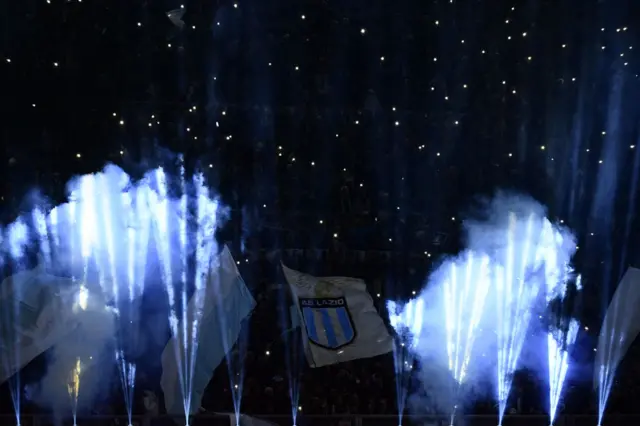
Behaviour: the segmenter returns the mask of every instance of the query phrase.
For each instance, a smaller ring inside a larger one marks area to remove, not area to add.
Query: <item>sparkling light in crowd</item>
[[[14,340],[17,344],[11,346],[0,340],[0,356],[2,356],[2,365],[10,379],[8,383],[9,387],[17,425],[21,425],[21,379],[19,371],[15,371],[14,367],[21,358],[22,332],[17,325],[21,323],[20,300],[24,290],[21,286],[12,282],[9,288],[3,288],[0,297],[2,301],[2,335]],[[23,260],[25,253],[25,248],[28,241],[28,229],[23,220],[19,220],[7,228],[5,236],[0,235],[0,244],[18,266]],[[10,293],[18,292],[17,298]]]
[[[103,214],[102,229],[104,233],[102,236],[96,236],[96,239],[102,237],[103,244],[106,251],[101,257],[102,263],[100,270],[100,280],[103,284],[103,288],[106,292],[105,283],[105,276],[108,276],[111,286],[111,294],[116,304],[119,302],[119,286],[120,288],[119,277],[115,270],[119,264],[115,258],[114,235],[111,212],[112,206],[111,194],[112,190],[105,175],[99,175],[95,182],[91,186],[96,188],[88,188],[88,190],[94,189],[100,191],[102,204],[101,209]],[[95,227],[99,223],[95,219],[91,226]],[[84,203],[89,204],[86,194],[84,197]],[[125,217],[129,215],[128,211],[123,211]],[[116,195],[122,197],[119,189]],[[122,185],[127,185],[124,181]]]
[[[184,354],[187,361],[189,399],[188,410],[191,405],[191,384],[194,377],[200,327],[202,321],[204,304],[207,282],[213,269],[212,261],[219,250],[214,236],[217,225],[218,211],[219,206],[217,200],[213,201],[204,183],[204,178],[200,173],[193,177],[193,185],[196,198],[196,205],[197,211],[196,216],[197,224],[196,233],[194,291],[192,299],[193,308],[188,310],[190,328],[185,328],[185,332],[189,333],[185,339],[185,346],[190,342],[190,348],[185,350]],[[185,200],[183,206],[186,215],[187,204]],[[184,230],[186,231],[186,224]]]
[[[135,302],[143,293],[147,270],[147,257],[152,229],[159,259],[161,280],[167,291],[171,308],[170,320],[171,332],[183,344],[176,352],[187,420],[191,397],[191,384],[194,373],[204,292],[212,258],[217,252],[215,237],[218,201],[209,195],[202,175],[197,175],[189,182],[181,169],[181,196],[174,199],[169,198],[165,172],[161,168],[148,173],[140,182],[133,184],[124,171],[110,165],[100,173],[82,176],[69,184],[69,202],[53,208],[47,216],[40,207],[32,210],[29,224],[21,218],[6,228],[2,236],[2,252],[13,261],[13,268],[20,270],[22,260],[31,243],[30,234],[35,237],[34,247],[39,252],[39,262],[44,266],[71,276],[72,314],[87,310],[91,291],[101,292],[109,310],[120,325],[116,330],[116,346],[114,359],[118,367],[130,424],[131,422],[136,366],[127,360],[125,343],[135,344],[137,327],[132,327]],[[67,389],[72,402],[73,418],[77,417],[78,397],[82,375],[90,356],[86,360],[78,356]],[[3,348],[3,366],[14,373],[21,357],[18,333],[13,333],[15,342]],[[19,373],[11,383],[16,416],[20,414],[20,392]],[[2,311],[6,316],[11,314],[11,318],[3,318],[3,325],[19,323],[19,312],[15,309]],[[194,288],[193,307],[187,308],[187,292],[191,283]],[[188,275],[188,259],[194,254],[195,272]],[[188,202],[194,198],[194,216],[190,217]],[[178,331],[179,319],[184,324]],[[18,303],[21,297],[14,297]]]
[[[483,316],[489,292],[492,287],[491,260],[488,255],[475,253],[469,249],[456,259],[447,260],[431,276],[432,280],[441,292],[442,309],[437,311],[442,313],[436,319],[439,328],[444,328],[443,334],[447,366],[456,384],[453,394],[454,399],[451,413],[450,424],[454,424],[460,396],[460,387],[465,381],[473,355],[475,343],[481,330],[479,326]],[[408,353],[414,353],[417,348],[425,314],[424,296],[420,296],[401,307],[391,301],[387,303],[390,323],[401,338],[402,345],[407,347],[396,349],[409,349]],[[398,386],[406,367],[400,358],[401,351],[397,351],[393,353],[396,361],[396,381]],[[398,390],[398,405],[403,408],[407,390],[401,386]]]
[[[46,266],[51,266],[51,244],[49,240],[47,225],[47,221],[45,213],[39,208],[35,208],[32,215],[35,228],[41,253],[43,257],[42,261],[43,260]]]
[[[525,218],[511,212],[508,218],[507,244],[505,250],[498,253],[500,264],[495,271],[497,302],[498,382],[499,423],[501,424],[513,378],[529,326],[534,305],[544,286],[555,285],[560,282],[563,270],[557,259],[564,259],[568,262],[576,249],[572,240],[551,224],[548,219],[532,214]]]
[[[393,349],[396,392],[398,412],[398,424],[402,425],[403,416],[405,408],[410,379],[414,361],[414,352],[419,342],[423,324],[424,306],[424,300],[420,298],[408,301],[403,307],[393,301],[387,301],[387,310],[389,314],[389,320],[391,325],[397,333],[397,337]]]
[[[471,358],[479,324],[483,314],[486,300],[491,284],[491,279],[489,275],[489,257],[485,255],[476,255],[468,250],[459,261],[453,261],[445,265],[445,276],[443,284],[446,343],[449,370],[459,387],[464,383]],[[459,401],[455,401],[450,420],[450,425],[454,423]]]
[[[228,354],[226,360],[230,387],[236,421],[236,426],[239,426],[240,421],[245,369],[244,371],[244,363],[248,342],[248,329],[233,330],[236,325],[233,320],[229,316],[225,314],[227,308],[224,306],[225,300],[223,291],[220,286],[222,277],[230,273],[234,274],[234,278],[240,276],[236,263],[231,259],[225,259],[225,264],[219,263],[218,258],[216,264],[212,266],[212,270],[218,270],[220,273],[211,275],[212,285],[216,290],[214,299],[216,316],[219,326],[224,352]],[[237,333],[237,341],[232,337]],[[234,350],[234,341],[236,341],[236,345]]]
[[[302,337],[298,331],[299,321],[299,314],[296,306],[289,303],[287,291],[282,291],[278,293],[278,317],[282,332],[282,337],[284,345],[285,370],[287,374],[289,399],[291,403],[292,426],[296,426],[297,422],[298,412],[301,411],[300,399],[301,375],[303,366],[306,361],[304,358],[304,347]],[[266,357],[272,355],[268,349],[265,353]]]
[[[135,204],[132,193],[126,192],[122,193],[122,206],[128,217],[128,223],[126,235],[126,272],[127,292],[124,307],[129,309],[128,318],[133,317],[134,301],[142,294],[144,287],[146,259],[148,250],[150,221],[150,217],[146,208],[145,187],[138,186],[133,192],[135,196]],[[122,330],[120,329],[119,343],[115,353],[118,366],[128,417],[128,424],[132,425],[132,413],[135,385],[136,365],[126,360],[122,348],[124,344],[125,336],[129,336],[132,346],[137,342],[137,329],[130,327],[131,320],[127,323],[121,321]],[[120,301],[119,297],[118,286],[114,286],[113,296],[116,301]],[[112,265],[114,258],[113,248],[109,252]],[[109,246],[113,247],[113,241],[110,241]],[[111,274],[116,274],[114,269]]]
[[[106,281],[110,282],[110,294],[115,304],[116,319],[120,320],[121,309],[128,308],[130,312],[134,297],[142,293],[143,280],[137,285],[130,271],[134,260],[131,248],[135,246],[135,229],[132,222],[127,225],[127,231],[122,237],[126,238],[124,245],[128,250],[124,251],[128,255],[126,260],[123,264],[120,257],[121,251],[116,249],[113,220],[117,211],[121,211],[125,220],[132,218],[132,211],[131,194],[121,191],[128,184],[128,177],[122,176],[119,182],[114,182],[107,174],[98,175],[94,184],[100,190],[102,204],[100,208],[103,217],[102,224],[103,235],[99,236],[106,250],[106,254],[101,255],[102,264],[100,268],[100,281],[105,292],[109,291],[105,284]],[[126,335],[133,330],[127,329],[124,333],[120,331],[117,337],[115,356],[115,360],[118,367],[128,418],[128,424],[132,424],[132,409],[135,385],[135,365],[127,361],[122,348],[124,344],[122,334]],[[117,270],[118,265],[126,265],[127,273],[126,285],[128,290],[128,298],[123,301],[120,297],[120,274]],[[108,272],[108,280],[104,279]]]
[[[530,269],[532,258],[535,258],[536,247],[534,242],[535,234],[538,230],[535,224],[535,217],[531,216],[524,223],[524,230],[513,212],[509,217],[509,225],[506,258],[503,266],[498,267],[496,273],[497,317],[497,329],[498,353],[497,364],[498,372],[497,393],[499,408],[499,424],[501,426],[509,393],[511,388],[512,380],[525,339],[531,317],[532,306],[540,290],[542,282]]]
[[[25,254],[25,249],[28,243],[29,238],[28,231],[28,227],[22,219],[19,219],[9,226],[7,234],[8,251],[11,257],[14,261],[21,262]]]
[[[169,321],[172,334],[181,344],[174,346],[186,422],[188,424],[191,413],[192,391],[192,384],[198,345],[198,339],[203,311],[204,294],[213,256],[217,253],[217,245],[214,238],[218,212],[218,201],[212,198],[204,183],[204,177],[200,174],[195,175],[191,183],[196,196],[196,217],[195,265],[194,286],[192,302],[188,304],[187,288],[188,269],[187,258],[189,250],[187,234],[190,227],[188,197],[189,184],[186,180],[183,165],[180,175],[183,195],[175,201],[168,198],[167,178],[163,169],[158,169],[155,173],[155,182],[157,186],[158,194],[150,193],[151,216],[154,223],[154,236],[159,246],[163,282],[169,297],[170,308]],[[178,250],[172,250],[170,220],[169,215],[173,213],[171,221],[175,224],[178,235]],[[176,292],[174,285],[174,274],[179,276],[180,291]]]
[[[467,249],[454,259],[447,260],[429,276],[428,285],[418,298],[430,304],[424,311],[423,332],[427,331],[438,339],[422,339],[415,353],[430,364],[443,355],[454,382],[451,395],[446,394],[451,382],[444,378],[439,380],[425,365],[419,375],[425,390],[443,389],[439,399],[425,402],[440,410],[453,406],[451,424],[455,424],[455,415],[462,396],[462,384],[474,385],[473,379],[485,380],[492,365],[481,365],[487,351],[496,349],[498,424],[502,424],[514,373],[517,367],[534,309],[543,307],[540,297],[546,289],[547,302],[567,296],[567,282],[572,278],[571,259],[576,250],[575,237],[566,229],[553,225],[545,216],[545,208],[530,198],[519,194],[499,193],[484,205],[484,211],[480,219],[468,218],[464,223]],[[575,339],[577,323],[569,325],[568,320],[563,323],[562,345],[558,357],[551,356],[550,361],[555,380],[553,394],[556,402],[566,373],[566,349]],[[391,324],[397,331],[412,326],[398,311],[396,303],[388,304]],[[479,376],[472,375],[469,367],[477,362]],[[579,276],[575,284],[578,291],[581,287]],[[480,351],[481,356],[474,358],[474,351]]]
[[[574,319],[563,318],[560,312],[555,324],[551,324],[547,335],[548,351],[549,397],[549,407],[550,425],[554,423],[564,383],[569,367],[569,359],[568,350],[574,344],[578,334],[579,322]],[[546,304],[550,304],[555,300],[563,305],[566,301],[570,281],[573,277],[573,271],[569,264],[570,260],[564,251],[549,251],[547,261],[547,269],[555,265],[556,275],[548,275],[546,283],[547,289]],[[575,287],[578,292],[582,291],[581,276],[576,276],[575,281]],[[562,246],[562,235],[556,231],[556,241]],[[552,280],[557,277],[557,282]]]
[[[135,228],[129,221],[133,215],[131,202],[132,194],[124,190],[130,181],[127,175],[114,169],[106,169],[103,173],[82,176],[77,183],[77,187],[72,191],[70,202],[67,206],[70,217],[70,227],[60,232],[69,233],[73,245],[74,237],[74,214],[76,210],[80,212],[79,219],[80,229],[78,233],[82,263],[81,285],[80,291],[88,294],[85,287],[92,281],[89,270],[91,263],[95,264],[97,280],[103,293],[113,303],[116,320],[120,322],[122,308],[131,311],[134,298],[141,294],[145,276],[140,277],[141,281],[135,281],[135,277],[126,272],[136,260],[128,257],[134,254],[126,248],[135,245],[135,231],[125,231]],[[129,330],[117,332],[116,341],[115,358],[119,371],[127,413],[130,421],[132,414],[132,405],[134,390],[135,366],[126,361],[123,350],[123,336],[129,335]],[[60,209],[56,207],[52,223],[56,221],[58,216],[55,212]],[[79,302],[81,308],[86,309],[86,295],[85,303]],[[144,270],[145,259],[141,258],[140,262]],[[121,292],[128,296],[121,299]],[[148,237],[143,246],[148,245]],[[71,256],[75,256],[72,247]],[[124,293],[121,286],[126,288]]]
[[[443,283],[446,338],[446,344],[449,368],[455,380],[460,384],[464,383],[479,325],[484,309],[485,303],[491,284],[488,255],[474,255],[470,250],[463,255],[460,261],[454,261],[444,266],[446,275]]]
[[[161,277],[169,299],[169,324],[172,336],[178,336],[179,311],[180,309],[174,287],[169,223],[170,206],[167,191],[166,175],[163,169],[159,168],[154,173],[156,187],[158,193],[152,192],[149,193],[150,197],[149,201],[153,223],[153,230],[154,238],[158,247],[161,269]],[[175,356],[179,367],[178,372],[178,376],[181,386],[185,411],[188,411],[189,392],[186,386],[183,357],[180,348],[175,347]]]
[[[616,290],[607,310],[601,326],[597,344],[593,383],[597,387],[598,407],[598,424],[602,425],[607,405],[614,383],[617,370],[621,362],[630,349],[634,341],[640,333],[640,295],[640,269],[629,267],[618,284]]]
[[[128,419],[128,425],[132,425],[132,411],[134,395],[136,370],[136,364],[126,361],[123,350],[118,350],[117,348],[115,355],[115,360],[117,364],[124,396]]]
[[[71,400],[73,413],[73,425],[77,426],[77,410],[78,398],[80,390],[82,370],[82,365],[81,361],[78,357],[72,371],[70,371],[67,385],[67,389],[69,396]]]
[[[548,333],[549,390],[549,397],[550,407],[549,411],[550,421],[550,425],[554,424],[563,386],[569,366],[568,348],[575,343],[579,328],[579,323],[575,320],[570,320],[567,330],[555,330]]]

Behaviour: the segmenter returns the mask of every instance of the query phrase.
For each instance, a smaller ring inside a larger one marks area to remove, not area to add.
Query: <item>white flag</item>
[[[640,270],[630,267],[624,275],[615,292],[612,300],[607,310],[601,329],[598,341],[595,363],[594,380],[594,387],[598,388],[601,384],[600,376],[601,372],[609,371],[608,377],[603,377],[603,386],[612,387],[613,373],[632,343],[640,332]]]
[[[174,25],[180,28],[183,28],[185,24],[183,20],[182,19],[185,13],[185,9],[183,8],[177,8],[166,13],[168,17]]]
[[[283,265],[284,274],[292,291],[301,321],[306,356],[311,367],[318,367],[361,358],[369,358],[392,351],[392,339],[382,319],[374,308],[373,301],[366,289],[366,284],[362,280],[344,277],[328,277],[320,278],[292,270]]]
[[[164,393],[165,406],[168,413],[174,415],[184,415],[187,408],[192,415],[200,408],[203,393],[213,375],[214,371],[237,341],[243,320],[249,316],[256,303],[241,277],[232,256],[226,246],[221,253],[218,262],[213,263],[219,267],[210,272],[205,289],[198,339],[198,348],[192,373],[185,372],[183,365],[178,365],[176,358],[176,347],[184,355],[184,344],[175,335],[167,344],[162,354],[162,367],[161,386]],[[192,375],[189,381],[191,394],[190,406],[185,407],[185,397],[180,378],[181,370],[184,375],[188,374]],[[197,308],[195,294],[188,302],[186,319],[194,319]],[[179,323],[178,330],[182,330],[183,325]]]
[[[20,272],[4,280],[0,285],[0,359],[2,363],[0,370],[0,384],[6,380],[25,366],[39,355],[52,347],[77,328],[79,321],[73,308],[75,295],[78,295],[78,286],[70,279],[48,274],[41,266],[31,270]]]

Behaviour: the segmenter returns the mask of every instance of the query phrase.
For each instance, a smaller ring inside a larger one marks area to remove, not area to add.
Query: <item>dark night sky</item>
[[[437,253],[457,251],[460,225],[458,217],[474,198],[504,188],[527,192],[549,207],[551,216],[571,227],[579,237],[578,270],[584,273],[588,294],[583,321],[596,327],[616,282],[629,264],[638,263],[637,183],[640,160],[637,101],[640,97],[638,29],[640,2],[580,0],[515,1],[441,0],[395,2],[379,0],[358,1],[304,0],[185,1],[184,29],[172,24],[165,13],[181,6],[175,1],[30,0],[6,2],[3,12],[0,76],[1,109],[0,186],[2,219],[9,223],[24,206],[22,197],[36,187],[57,202],[64,198],[64,183],[73,175],[97,171],[107,162],[114,162],[137,177],[154,165],[170,163],[170,153],[184,153],[191,170],[204,169],[210,185],[234,211],[220,237],[238,246],[242,239],[249,250],[326,249],[356,258],[364,250],[368,259],[385,259],[374,268],[352,261],[349,266],[305,264],[316,272],[342,272],[417,288]]]

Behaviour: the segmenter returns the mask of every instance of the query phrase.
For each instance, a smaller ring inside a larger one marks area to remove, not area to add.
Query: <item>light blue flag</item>
[[[204,293],[203,303],[198,307],[196,295],[192,296],[188,306],[187,320],[197,317],[194,313],[202,309],[201,324],[199,328],[198,349],[191,379],[185,377],[187,373],[182,374],[183,380],[180,379],[180,372],[186,368],[182,359],[179,366],[176,357],[176,348],[179,348],[179,353],[184,355],[184,344],[179,336],[171,339],[163,351],[162,358],[163,373],[161,379],[161,386],[164,393],[165,407],[169,414],[183,416],[188,408],[189,415],[196,413],[200,407],[203,393],[215,370],[235,344],[240,333],[243,320],[249,316],[256,303],[240,275],[233,258],[227,247],[225,247],[210,274]],[[186,381],[190,381],[191,402],[187,408],[185,401]],[[182,330],[182,323],[177,328]]]
[[[7,278],[0,285],[0,367],[0,384],[6,380],[38,356],[59,342],[77,326],[77,320],[71,308],[73,302],[68,295],[73,293],[74,286],[71,279],[54,276],[47,273],[41,266],[31,270],[23,271]]]
[[[615,371],[636,338],[640,333],[640,281],[640,269],[629,267],[618,285],[607,310],[600,331],[596,353],[594,369],[594,389],[603,388],[599,391],[600,395],[607,395],[612,388]]]

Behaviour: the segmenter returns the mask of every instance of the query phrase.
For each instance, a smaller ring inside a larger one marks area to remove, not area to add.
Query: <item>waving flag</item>
[[[71,279],[49,275],[43,268],[39,267],[34,269],[18,273],[4,280],[0,286],[0,356],[2,363],[0,370],[0,384],[6,380],[38,356],[56,344],[76,328],[78,319],[72,310],[75,285]]]
[[[319,278],[290,269],[283,265],[284,274],[288,282],[296,302],[297,312],[303,326],[301,327],[307,360],[313,368],[361,358],[369,358],[392,351],[392,340],[381,318],[373,306],[373,301],[366,289],[366,285],[362,280],[344,277],[331,277]]]
[[[183,28],[185,24],[183,20],[182,19],[185,13],[185,9],[183,8],[178,8],[167,12],[167,16],[174,25],[180,28]]]
[[[635,339],[640,332],[640,282],[640,269],[630,267],[624,275],[615,292],[612,300],[606,312],[599,336],[596,354],[594,374],[594,387],[596,388],[601,385],[610,388],[613,384],[613,373]]]
[[[205,290],[202,317],[198,340],[198,346],[191,384],[191,399],[188,414],[195,414],[200,407],[203,393],[215,370],[238,339],[241,329],[242,321],[249,316],[256,303],[241,277],[232,256],[226,246],[220,255],[219,268],[210,272],[209,278]],[[184,367],[178,365],[175,354],[175,346],[180,347],[184,344],[174,337],[169,341],[162,354],[162,364],[163,370],[161,381],[167,412],[173,415],[184,415],[185,407],[179,373]],[[188,311],[192,313],[196,309],[194,296],[188,303]],[[194,318],[189,313],[186,318]]]

